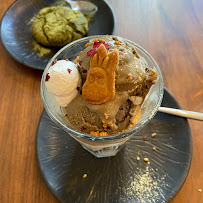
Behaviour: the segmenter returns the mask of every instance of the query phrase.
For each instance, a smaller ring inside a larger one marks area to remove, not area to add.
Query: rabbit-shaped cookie
[[[90,62],[90,68],[87,75],[87,78],[82,88],[82,94],[84,98],[88,103],[93,104],[102,104],[113,99],[115,95],[115,72],[117,68],[118,64],[118,60],[119,54],[117,49],[116,49],[109,53],[107,53],[107,50],[103,44],[101,42],[101,44],[96,51],[92,58]]]

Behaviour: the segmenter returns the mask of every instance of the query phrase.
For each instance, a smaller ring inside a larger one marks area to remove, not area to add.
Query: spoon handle
[[[189,118],[198,120],[202,120],[203,122],[203,113],[196,112],[183,110],[170,108],[164,107],[159,107],[158,111],[161,112],[171,114],[178,116]]]

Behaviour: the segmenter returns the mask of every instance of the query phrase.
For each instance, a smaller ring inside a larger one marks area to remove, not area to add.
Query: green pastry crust
[[[88,28],[88,24],[87,20],[84,15],[80,12],[79,11],[75,11],[68,7],[62,7],[59,6],[55,7],[48,7],[41,10],[38,15],[37,18],[34,22],[32,28],[32,33],[35,40],[39,43],[46,46],[54,46],[61,47],[73,41],[83,37],[83,36],[87,34]]]

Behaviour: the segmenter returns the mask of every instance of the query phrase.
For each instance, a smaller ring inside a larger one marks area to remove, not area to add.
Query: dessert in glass
[[[82,145],[82,147],[97,157],[106,157],[116,155],[118,151],[122,149],[126,142],[147,124],[155,115],[161,103],[163,95],[163,79],[159,67],[153,58],[141,47],[133,42],[117,36],[100,35],[83,38],[73,42],[67,45],[57,52],[49,62],[44,71],[41,82],[41,96],[46,111],[51,119],[66,132]]]

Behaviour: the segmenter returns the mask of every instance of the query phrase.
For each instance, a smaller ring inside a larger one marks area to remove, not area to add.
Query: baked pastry
[[[87,20],[83,14],[79,11],[72,10],[71,8],[67,7],[58,6],[56,7],[48,7],[41,10],[38,15],[36,20],[34,22],[32,28],[32,34],[35,40],[39,43],[45,46],[53,46],[60,47],[64,46],[69,43],[82,37],[87,34],[88,28],[88,24]]]

